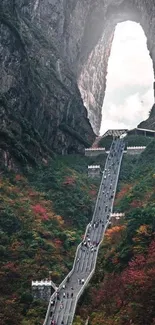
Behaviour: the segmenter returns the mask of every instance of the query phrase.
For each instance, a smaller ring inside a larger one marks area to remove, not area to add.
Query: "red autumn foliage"
[[[89,196],[90,194],[91,198],[96,198],[97,192],[97,191],[92,189],[92,190],[89,191]]]
[[[18,181],[23,181],[24,179],[24,177],[22,175],[18,174],[15,176],[15,180]]]
[[[71,176],[73,177],[66,176],[68,177],[65,177],[65,179],[63,183],[63,185],[74,185],[75,183],[75,177]]]
[[[42,220],[48,220],[48,216],[45,208],[40,205],[41,204],[37,204],[34,206],[32,206],[33,211],[35,214],[40,216]]]
[[[154,319],[154,308],[155,286],[155,240],[153,240],[145,252],[134,256],[129,262],[125,269],[119,273],[116,271],[111,272],[104,275],[104,279],[98,288],[91,289],[91,306],[88,312],[91,314],[91,308],[96,312],[96,314],[92,322],[93,325],[98,324],[98,316],[99,315],[104,318],[104,324],[106,325],[113,324],[126,325],[133,324],[140,325],[144,324],[155,325]],[[115,253],[113,260],[114,264],[117,263],[117,254]],[[114,235],[112,231],[111,238]],[[100,320],[99,324],[103,323]],[[117,271],[117,264],[116,268]]]
[[[57,248],[61,247],[62,245],[62,241],[59,239],[54,239],[54,243]]]
[[[11,271],[16,271],[16,268],[15,263],[11,262],[6,263],[3,267],[4,269],[13,270]]]
[[[131,190],[132,186],[133,185],[127,184],[126,184],[117,195],[116,198],[116,200],[120,200]]]
[[[133,200],[130,204],[131,207],[134,208],[142,207],[144,203],[143,201],[137,200]]]
[[[148,262],[150,263],[151,262],[155,263],[155,240],[152,240],[152,241],[149,247],[148,252]]]

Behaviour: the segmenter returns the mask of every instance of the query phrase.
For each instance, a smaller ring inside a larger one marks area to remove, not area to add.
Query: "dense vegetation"
[[[152,138],[147,136],[139,135],[127,135],[125,139],[126,146],[147,146],[152,140]]]
[[[89,325],[130,325],[155,325],[155,310],[154,306],[155,302],[155,141],[153,140],[139,157],[124,156],[123,161],[117,195],[115,202],[115,209],[126,213],[124,220],[121,220],[120,224],[108,230],[105,237],[99,256],[96,273],[86,292],[82,298],[77,312],[79,316],[75,320],[75,325],[82,325],[89,315]]]
[[[112,142],[113,137],[109,135],[110,136],[108,136],[101,138],[98,144],[99,147],[103,147],[104,149],[104,146],[106,150],[109,150]]]
[[[137,135],[128,135],[125,137],[125,141],[126,147],[129,146],[147,146],[152,140],[152,138],[147,136]],[[101,136],[100,142],[99,140],[98,146],[103,147],[105,147],[106,150],[109,150],[113,137],[109,135],[110,136],[102,137]]]
[[[100,156],[96,158],[90,158],[77,155],[70,155],[63,157],[57,157],[48,165],[28,170],[25,175],[2,171],[0,178],[0,208],[1,212],[0,225],[0,252],[1,256],[0,287],[1,292],[0,305],[0,325],[42,325],[47,305],[41,301],[34,300],[31,293],[31,280],[47,278],[50,272],[54,281],[58,284],[71,268],[76,247],[83,235],[85,227],[92,216],[93,206],[96,197],[99,181],[87,179],[87,165],[92,164],[100,164],[104,169],[105,156]],[[155,296],[155,217],[155,141],[149,141],[147,148],[140,156],[134,156],[124,155],[114,210],[125,212],[126,216],[118,225],[108,230],[99,255],[96,273],[91,283],[81,299],[74,323],[76,325],[83,325],[89,315],[89,325],[155,325],[155,312],[154,308]]]
[[[0,303],[0,325],[38,325],[43,323],[47,305],[41,301],[33,300],[31,293],[31,280],[40,280],[49,277],[49,271],[52,275],[52,280],[58,284],[72,267],[72,263],[75,250],[84,233],[85,227],[92,215],[93,206],[97,191],[99,181],[93,181],[87,178],[87,165],[96,161],[85,157],[73,155],[66,157],[58,157],[48,166],[40,166],[37,170],[32,169],[24,176],[20,174],[9,173],[4,170],[0,177],[0,210],[1,214],[0,223],[0,252],[1,256],[0,287],[1,294]]]

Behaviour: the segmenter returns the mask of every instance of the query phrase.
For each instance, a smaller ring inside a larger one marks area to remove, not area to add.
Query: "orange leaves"
[[[10,248],[12,252],[13,256],[17,256],[18,254],[19,249],[20,249],[23,244],[23,243],[17,240],[15,240],[14,242],[13,240],[11,247]]]
[[[143,235],[149,235],[149,231],[150,227],[149,226],[144,224],[145,225],[141,225],[137,231],[138,234]]]
[[[143,224],[145,225],[141,225],[136,232],[136,234],[134,238],[133,239],[134,244],[133,249],[134,254],[138,254],[145,253],[147,251],[147,247],[145,243],[146,243],[151,240],[152,232],[152,227],[149,226],[149,225]]]
[[[59,215],[55,215],[54,218],[58,221],[59,225],[62,225],[60,226],[64,225],[64,221],[62,217]]]
[[[81,230],[75,231],[70,220],[73,209],[72,211],[72,192],[76,195],[75,203],[76,209],[75,218],[78,218],[78,213],[84,216],[81,210],[89,205],[89,198],[88,191],[91,189],[85,181],[85,177],[78,180],[78,174],[68,170],[63,169],[61,175],[57,177],[58,182],[52,188],[51,183],[54,178],[49,176],[43,177],[43,170],[40,171],[40,175],[37,180],[34,175],[30,178],[30,182],[19,175],[10,175],[10,178],[4,177],[0,182],[2,189],[0,196],[1,202],[1,210],[5,212],[4,221],[6,225],[6,233],[2,234],[0,252],[2,256],[2,268],[0,273],[1,285],[5,292],[4,301],[7,312],[7,318],[10,307],[6,306],[6,297],[12,293],[17,293],[18,300],[24,287],[24,293],[30,294],[30,283],[31,279],[41,279],[48,276],[49,270],[52,272],[52,277],[59,283],[63,275],[68,272],[69,264],[76,248],[76,244],[81,234]],[[54,200],[59,204],[54,204],[56,211],[61,211],[60,214],[65,210],[66,198],[62,193],[67,193],[67,197],[71,201],[66,214],[68,217],[65,223],[62,216],[55,213],[53,206]],[[31,317],[26,303],[20,301],[16,312],[24,318],[21,310],[26,310],[28,317]],[[38,317],[38,304],[35,311]],[[7,231],[8,227],[11,234],[8,236]],[[85,196],[83,201],[83,194],[80,197],[81,191]],[[21,319],[17,323],[19,324],[23,323]],[[7,324],[5,318],[3,325]],[[77,197],[76,194],[76,186],[77,184]],[[13,229],[12,233],[9,228]],[[11,318],[9,323],[12,324]],[[11,317],[13,313],[11,309]],[[50,195],[47,194],[50,190]],[[64,185],[62,190],[62,184]]]
[[[125,226],[123,225],[118,226],[112,227],[112,228],[107,230],[106,235],[108,238],[110,235],[110,238],[113,234],[118,233],[125,229]]]
[[[111,228],[106,231],[105,238],[112,243],[116,244],[120,239],[122,235],[123,231],[125,228],[125,226],[123,225],[119,225],[121,226],[115,226]]]

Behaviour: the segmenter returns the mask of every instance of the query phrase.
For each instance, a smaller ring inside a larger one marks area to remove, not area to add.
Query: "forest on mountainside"
[[[33,299],[31,289],[31,281],[48,278],[50,273],[54,282],[58,285],[71,268],[76,248],[83,236],[86,225],[91,218],[94,204],[98,189],[99,181],[88,179],[87,174],[87,166],[96,160],[77,155],[71,155],[64,157],[58,156],[53,160],[49,166],[41,166],[36,169],[30,169],[25,175],[18,173],[9,172],[4,169],[0,176],[0,252],[1,256],[0,269],[0,289],[1,293],[0,302],[0,325],[42,325],[46,313],[47,303]],[[105,157],[101,157],[104,166]]]
[[[73,325],[83,325],[89,316],[89,325],[155,325],[155,310],[154,306],[155,300],[155,142],[153,139],[144,152],[139,156],[134,156],[124,155],[115,203],[114,211],[125,212],[125,218],[121,220],[119,225],[113,227],[107,230],[102,246],[100,250],[97,264],[96,273],[79,303],[75,320]]]
[[[58,285],[71,268],[76,248],[83,236],[86,225],[91,219],[100,180],[92,180],[87,177],[87,166],[91,164],[100,164],[103,170],[105,159],[104,155],[94,158],[85,157],[78,155],[70,155],[66,156],[56,156],[48,166],[40,166],[36,169],[28,168],[25,174],[8,172],[5,168],[0,176],[0,208],[1,212],[0,227],[0,251],[1,255],[0,276],[1,295],[0,302],[0,325],[42,325],[45,315],[47,306],[45,302],[33,299],[31,289],[31,281],[49,277],[49,272],[52,272],[52,279]],[[89,325],[155,325],[154,303],[155,299],[155,285],[154,281],[155,267],[155,143],[153,139],[148,145],[145,151],[139,156],[124,155],[115,203],[114,211],[125,212],[125,218],[121,220],[119,225],[108,229],[99,253],[96,272],[92,280],[78,304],[74,325],[83,325],[89,315]]]

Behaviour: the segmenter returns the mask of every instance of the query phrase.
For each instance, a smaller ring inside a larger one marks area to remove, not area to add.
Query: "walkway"
[[[95,269],[99,247],[102,241],[106,229],[109,223],[110,215],[112,211],[115,194],[118,180],[121,163],[124,147],[123,139],[117,139],[112,142],[111,148],[107,158],[100,186],[93,216],[91,223],[87,226],[84,239],[82,243],[80,243],[77,249],[72,270],[60,285],[57,291],[51,297],[46,316],[44,323],[44,325],[52,325],[50,324],[59,325],[72,325],[77,303],[86,286],[90,280],[95,270]]]
[[[101,139],[108,136],[119,137],[124,134],[126,134],[128,130],[126,129],[111,129],[107,131],[101,136]]]

